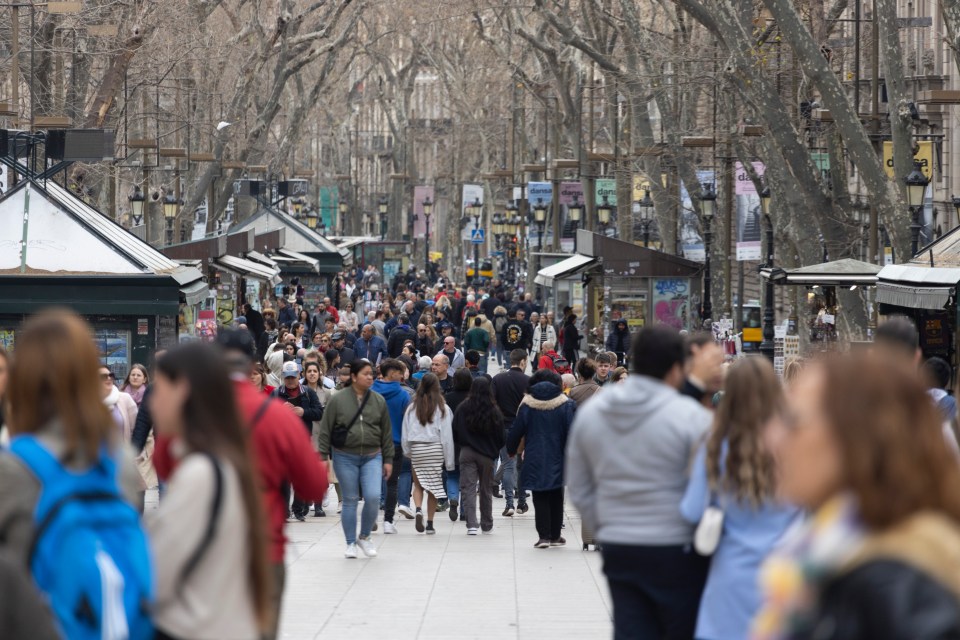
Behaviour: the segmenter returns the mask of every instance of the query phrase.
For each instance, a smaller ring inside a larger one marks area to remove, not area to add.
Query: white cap
[[[283,364],[282,371],[282,378],[299,377],[299,368],[298,364],[294,361],[290,361]]]

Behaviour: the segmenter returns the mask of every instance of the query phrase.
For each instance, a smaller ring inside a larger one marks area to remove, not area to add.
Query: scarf
[[[816,614],[817,599],[821,588],[855,557],[866,539],[866,531],[859,519],[854,499],[846,495],[832,499],[804,524],[790,532],[778,549],[771,554],[761,568],[760,585],[764,603],[753,623],[750,638],[754,640],[782,640],[810,628]]]
[[[124,387],[122,391],[126,393],[132,397],[138,407],[140,406],[146,389],[146,385],[141,385],[140,389],[135,389],[129,384]]]
[[[121,438],[125,435],[123,431],[124,420],[119,408],[118,403],[120,398],[121,392],[116,386],[112,386],[109,394],[103,401],[120,432]]]

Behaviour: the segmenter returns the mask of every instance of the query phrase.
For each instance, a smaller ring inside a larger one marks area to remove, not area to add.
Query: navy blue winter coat
[[[547,491],[563,487],[565,450],[571,426],[573,422],[576,404],[565,395],[559,386],[545,381],[534,385],[523,399],[507,439],[507,451],[512,456],[518,451],[521,439],[525,438],[524,459],[520,480],[522,489],[534,491]]]

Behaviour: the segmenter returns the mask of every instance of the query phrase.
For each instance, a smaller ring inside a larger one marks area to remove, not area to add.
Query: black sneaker
[[[423,533],[425,531],[424,522],[424,516],[421,509],[417,509],[415,517],[415,525],[416,529],[419,533]]]
[[[524,501],[522,501],[518,503],[517,508],[517,512],[521,514],[524,514],[529,511],[529,507],[527,503]]]
[[[447,499],[443,499],[438,501],[437,506],[437,511],[440,512],[446,511],[450,505],[449,501]]]
[[[459,510],[459,502],[455,499],[451,499],[449,505],[449,516],[451,521],[456,522],[458,518]]]
[[[428,523],[426,527],[425,528],[425,534],[429,535],[433,535],[437,533],[436,532],[432,523]]]
[[[294,515],[296,519],[301,522],[305,522],[305,517],[303,514],[299,513],[298,513]]]
[[[314,517],[324,517],[326,516],[325,512],[322,508],[320,509],[315,509],[314,513]]]
[[[492,493],[493,497],[500,499],[504,497],[500,490],[499,486],[496,487],[495,486]]]

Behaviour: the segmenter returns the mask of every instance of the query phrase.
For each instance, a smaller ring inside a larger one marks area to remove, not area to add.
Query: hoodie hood
[[[400,395],[407,396],[407,394],[403,389],[402,385],[398,382],[389,382],[382,380],[377,380],[373,383],[372,390],[378,393],[386,399],[389,403],[391,399]]]
[[[534,400],[544,402],[552,400],[562,395],[562,387],[546,381],[542,381],[532,386],[529,391],[527,396]],[[533,405],[536,408],[542,408]],[[564,400],[567,398],[564,396]]]
[[[603,406],[604,418],[612,430],[623,432],[630,431],[641,427],[646,423],[645,419],[659,412],[680,398],[678,391],[659,380],[648,376],[631,375],[623,385],[607,385],[603,394],[596,397]]]
[[[403,415],[410,401],[410,395],[399,382],[388,382],[381,380],[376,380],[371,389],[382,396],[386,401],[391,423],[393,439],[395,443],[401,443]]]

